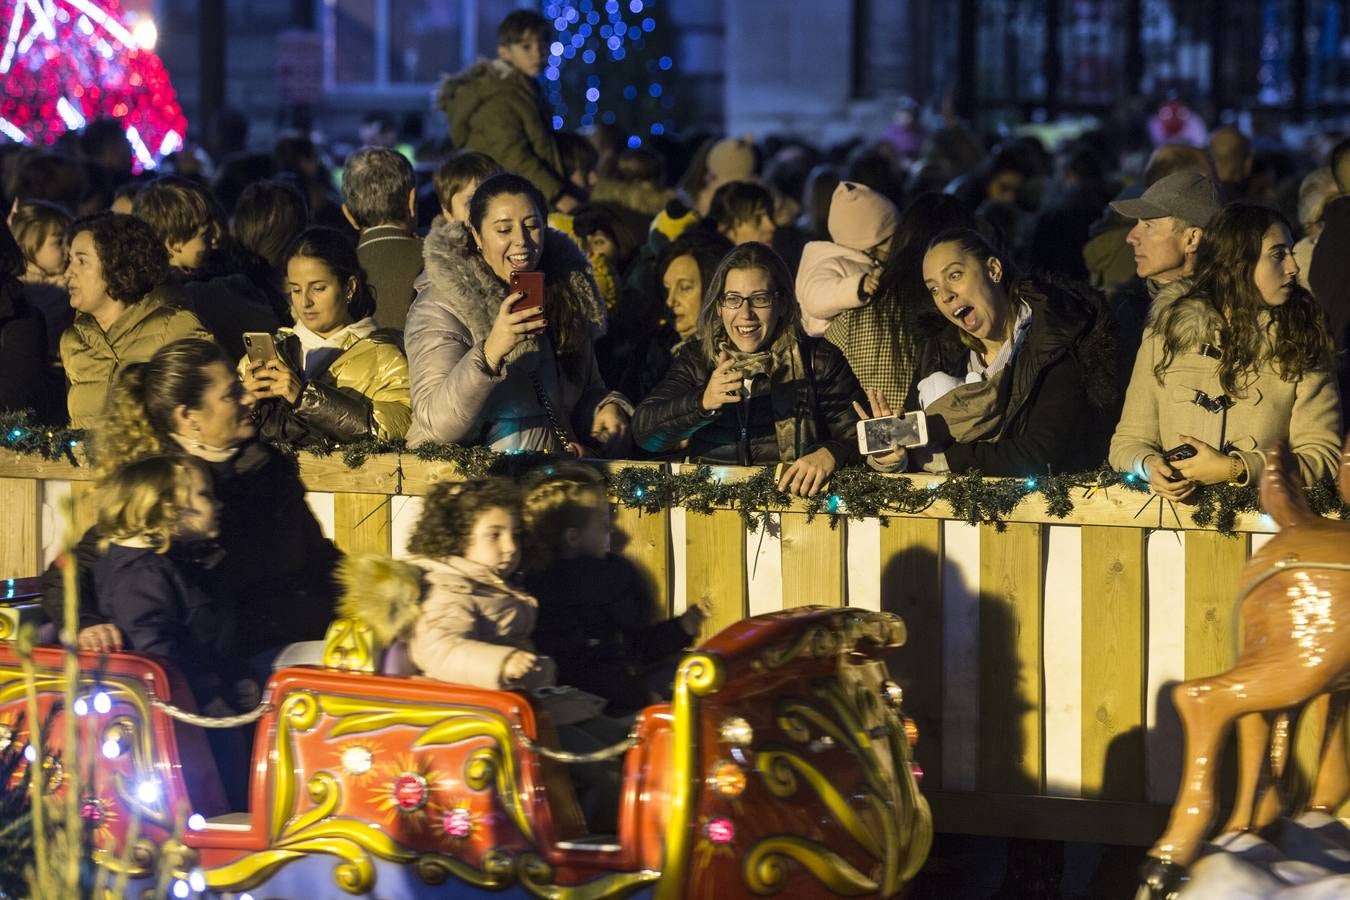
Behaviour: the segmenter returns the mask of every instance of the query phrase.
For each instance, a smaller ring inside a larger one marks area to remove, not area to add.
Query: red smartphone
[[[517,312],[535,309],[543,310],[545,293],[543,272],[538,271],[513,271],[510,278],[510,291],[515,292],[524,291],[526,296],[515,303],[512,308],[512,312]]]

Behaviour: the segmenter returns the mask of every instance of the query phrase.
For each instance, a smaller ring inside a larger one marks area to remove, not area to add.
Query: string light
[[[667,118],[674,107],[669,81],[655,82],[657,72],[669,72],[675,65],[669,54],[654,59],[636,51],[648,51],[648,43],[659,24],[653,0],[547,0],[542,11],[558,32],[548,46],[549,54],[544,74],[544,92],[553,109],[552,124],[555,130],[576,126],[587,127],[601,121],[607,125],[622,124],[627,130],[626,146],[634,150],[644,145],[645,136],[663,136],[674,126]],[[564,96],[573,98],[574,109],[570,113]]]

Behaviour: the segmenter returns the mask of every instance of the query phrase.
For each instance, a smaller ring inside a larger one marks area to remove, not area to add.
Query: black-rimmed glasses
[[[739,310],[748,300],[752,309],[765,309],[772,306],[777,296],[776,292],[765,291],[751,294],[747,296],[731,293],[725,293],[719,300],[720,308],[728,310]]]

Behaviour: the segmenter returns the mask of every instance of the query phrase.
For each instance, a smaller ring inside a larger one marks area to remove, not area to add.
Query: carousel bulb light
[[[105,758],[110,760],[118,758],[122,753],[123,748],[120,740],[116,738],[109,738],[103,742],[101,750],[102,754]]]
[[[711,820],[706,824],[705,832],[709,840],[714,844],[727,844],[734,840],[735,834],[735,828],[731,821],[725,818],[716,818]]]
[[[713,790],[718,794],[725,797],[738,797],[745,791],[747,784],[747,779],[744,771],[733,762],[723,760],[714,765],[708,780]]]
[[[392,786],[392,794],[395,805],[401,812],[410,813],[421,809],[426,804],[428,797],[427,781],[423,776],[417,773],[405,772],[394,779]]]
[[[173,896],[180,900],[184,900],[190,895],[191,891],[190,887],[187,881],[179,879],[174,882],[172,890]]]
[[[738,746],[747,746],[753,742],[754,734],[753,728],[744,718],[737,716],[730,716],[723,719],[720,725],[719,732],[721,740],[726,743]]]
[[[188,884],[192,891],[199,893],[204,892],[207,886],[205,876],[203,872],[200,868],[195,868],[189,873],[188,880]]]
[[[444,813],[443,822],[443,829],[449,837],[459,839],[468,837],[472,831],[472,816],[468,809],[461,807],[456,807]]]
[[[36,762],[37,758],[37,751],[31,744],[26,746],[23,752],[23,756],[27,762],[32,763]]]
[[[368,748],[361,746],[352,746],[343,750],[341,757],[341,764],[348,774],[355,776],[362,775],[369,771],[372,765],[373,755]]]
[[[100,691],[93,696],[93,706],[95,711],[100,714],[107,714],[111,709],[112,704],[111,699],[107,693]]]
[[[159,802],[161,795],[161,788],[157,781],[153,778],[146,778],[138,782],[135,788],[135,795],[138,801],[146,805],[151,805]]]
[[[202,831],[206,826],[206,819],[201,813],[193,813],[187,818],[186,823],[187,828],[193,831]]]
[[[84,697],[78,697],[74,702],[72,706],[73,711],[76,716],[81,717],[86,716],[89,711],[89,705],[87,701]]]
[[[144,50],[153,50],[157,42],[158,35],[157,28],[153,20],[148,16],[142,16],[132,27],[131,34],[138,46]]]

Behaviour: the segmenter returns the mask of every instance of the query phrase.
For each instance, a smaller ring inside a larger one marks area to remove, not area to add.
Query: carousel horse
[[[1307,809],[1333,813],[1350,793],[1350,772],[1342,728],[1350,695],[1350,522],[1320,517],[1309,506],[1293,457],[1284,445],[1267,452],[1260,488],[1261,505],[1282,529],[1245,566],[1238,601],[1244,624],[1243,646],[1233,667],[1224,673],[1180,683],[1172,693],[1185,733],[1184,766],[1178,793],[1166,831],[1152,847],[1142,869],[1141,898],[1175,897],[1188,869],[1200,853],[1215,810],[1217,761],[1230,725],[1237,724],[1239,773],[1235,808],[1223,831],[1258,830],[1274,822],[1282,810],[1276,787],[1289,754],[1289,713],[1322,694],[1331,694],[1319,765]],[[1350,441],[1342,451],[1339,484],[1341,498],[1350,503]]]

